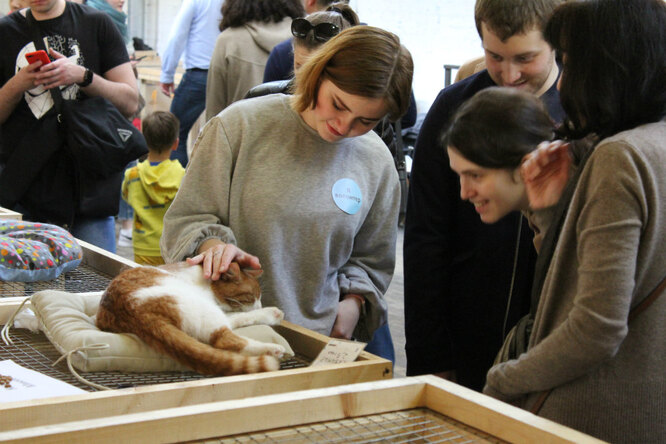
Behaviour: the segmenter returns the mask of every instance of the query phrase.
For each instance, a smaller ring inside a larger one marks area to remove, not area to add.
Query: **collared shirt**
[[[185,0],[174,22],[168,44],[161,57],[162,61],[162,67],[160,79],[161,83],[173,83],[175,70],[184,51],[184,65],[185,69],[197,68],[208,69],[211,57],[217,37],[220,32],[219,25],[222,17],[221,12],[221,6],[224,0]]]

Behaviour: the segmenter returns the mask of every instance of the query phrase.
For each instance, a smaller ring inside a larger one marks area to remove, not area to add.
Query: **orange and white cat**
[[[227,273],[215,282],[203,277],[202,266],[180,263],[153,267],[142,267],[126,270],[114,278],[102,296],[96,319],[97,326],[102,330],[119,333],[133,333],[150,346],[202,374],[213,375],[229,375],[279,370],[279,360],[286,350],[281,345],[261,342],[236,335],[232,330],[239,327],[258,324],[277,325],[283,318],[283,313],[276,307],[261,308],[258,278],[262,270],[241,270],[237,263],[232,263]]]

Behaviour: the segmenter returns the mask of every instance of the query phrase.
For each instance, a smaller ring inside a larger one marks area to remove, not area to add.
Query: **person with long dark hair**
[[[555,11],[546,28],[545,37],[560,55],[564,66],[560,82],[561,101],[568,117],[562,131],[567,138],[593,137],[599,141],[586,154],[571,179],[566,145],[541,147],[524,163],[522,173],[533,208],[557,203],[557,212],[545,237],[535,272],[534,322],[526,353],[490,368],[484,393],[538,412],[542,416],[611,442],[666,443],[665,401],[666,385],[666,297],[662,286],[666,271],[666,4],[661,0],[591,0],[567,2]]]

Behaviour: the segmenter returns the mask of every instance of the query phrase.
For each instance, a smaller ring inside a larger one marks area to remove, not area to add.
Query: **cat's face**
[[[264,271],[260,270],[247,269],[241,270],[236,262],[232,262],[227,272],[218,280],[211,283],[212,289],[218,301],[225,311],[249,311],[261,308],[261,289],[258,279]]]

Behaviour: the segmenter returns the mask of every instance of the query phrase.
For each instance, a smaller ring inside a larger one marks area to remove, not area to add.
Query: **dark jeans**
[[[170,110],[179,120],[180,124],[179,138],[179,142],[177,150],[171,153],[171,159],[177,159],[185,168],[188,162],[187,151],[187,138],[190,130],[205,108],[205,103],[207,76],[207,71],[195,70],[187,70],[183,76],[178,86],[175,91]]]
[[[116,253],[115,220],[113,216],[98,218],[86,218],[80,217],[75,220],[71,233],[78,239],[82,240],[104,249],[112,253]]]
[[[391,335],[388,324],[385,324],[374,332],[373,338],[367,345],[364,350],[375,355],[391,361],[395,365],[395,353]]]

